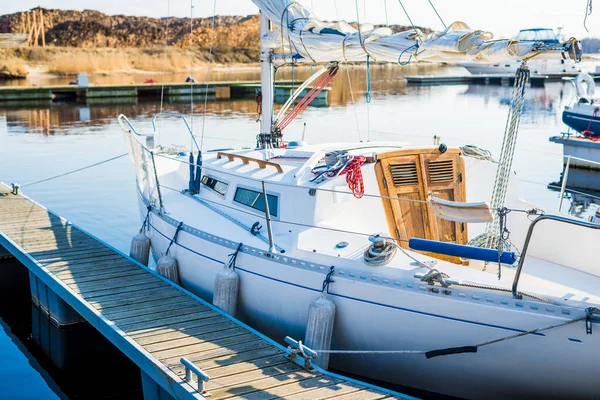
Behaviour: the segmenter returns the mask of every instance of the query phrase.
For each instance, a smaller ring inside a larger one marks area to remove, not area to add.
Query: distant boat
[[[532,74],[545,75],[561,75],[572,76],[584,72],[588,72],[595,73],[589,67],[581,63],[576,63],[572,60],[568,59],[533,59],[527,62],[531,70]],[[513,75],[522,63],[522,60],[510,60],[506,61],[486,64],[475,62],[465,62],[457,63],[457,65],[465,68],[472,74],[498,74]],[[559,44],[560,40],[553,30],[549,28],[534,28],[530,29],[524,29],[519,32],[517,39],[522,42],[533,42],[542,43],[550,46]]]
[[[577,101],[572,104],[565,107],[562,118],[563,122],[572,129],[581,134],[586,138],[596,139],[600,139],[600,99],[593,97],[595,93],[595,85],[594,80],[589,74],[580,74],[573,82],[575,86],[576,90]],[[584,85],[588,86],[584,91]]]

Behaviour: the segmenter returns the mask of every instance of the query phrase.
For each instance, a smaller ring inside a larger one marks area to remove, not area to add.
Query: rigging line
[[[428,0],[429,3],[433,9],[439,19],[444,27],[444,28],[448,28],[447,27],[445,23],[434,5],[431,0]]]
[[[399,3],[411,25],[413,29],[417,34],[422,41],[423,39],[419,31],[414,24],[408,13],[401,0],[398,0]]]
[[[213,53],[214,39],[215,28],[216,14],[216,6],[217,0],[214,0],[213,5],[213,15],[211,25],[211,32],[209,50],[209,55],[207,69],[207,74],[205,88],[205,94],[203,112],[202,128],[201,131],[200,147],[199,151],[202,152],[203,150],[203,143],[205,130],[207,109],[208,98],[209,78],[211,70],[211,65]],[[192,99],[193,97],[193,91],[192,93]],[[192,133],[193,136],[193,130]]]
[[[88,169],[97,166],[119,159],[128,155],[128,152],[123,154],[119,155],[87,166],[70,171],[57,175],[40,180],[23,185],[21,185],[21,189],[22,188],[34,185],[52,180],[61,177],[68,175]]]
[[[388,12],[387,5],[387,0],[383,0],[384,6],[385,16],[386,26],[389,26]]]
[[[357,110],[352,83],[349,70],[347,61],[344,59],[344,68],[346,71],[348,81],[351,100],[354,115],[356,124],[357,131],[359,142],[362,142],[361,134],[358,115]],[[334,7],[336,15],[336,20],[339,20],[339,11],[337,5],[337,1],[333,0]]]
[[[588,0],[586,6],[586,10],[583,23],[585,29],[589,34],[589,31],[586,25],[587,20],[588,16],[592,14],[592,6],[593,8],[592,1],[594,0]]]
[[[349,89],[350,93],[352,106],[356,124],[357,132],[359,140],[359,142],[362,142],[362,140],[357,109],[355,100],[354,95],[350,74],[348,66],[348,64],[345,60],[344,65],[349,85]]]
[[[193,88],[194,90],[193,67],[193,8],[194,8],[193,4],[193,0],[190,0],[190,93],[191,97],[190,104],[190,128],[193,137],[193,117],[194,97]],[[193,148],[193,143],[190,144],[190,150],[194,149]]]
[[[164,112],[163,111],[164,98],[165,82],[165,77],[167,58],[168,53],[169,37],[170,10],[171,0],[168,0],[167,16],[166,21],[165,47],[164,56],[162,76],[161,94],[160,99],[160,113]]]

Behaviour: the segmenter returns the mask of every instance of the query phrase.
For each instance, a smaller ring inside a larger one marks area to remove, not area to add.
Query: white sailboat
[[[394,34],[386,28],[373,29],[364,25],[357,30],[344,23],[324,23],[299,4],[282,0],[254,0],[261,10],[262,120],[256,150],[203,151],[190,130],[193,144],[187,151],[155,145],[153,133],[139,134],[124,115],[119,118],[136,169],[140,206],[155,259],[167,250],[177,261],[181,285],[209,301],[213,299],[216,275],[237,249],[235,269],[241,280],[235,316],[279,341],[286,336],[304,340],[309,304],[325,290],[336,308],[331,350],[330,357],[329,368],[375,380],[453,396],[473,398],[542,397],[585,398],[595,393],[600,349],[600,332],[594,308],[600,303],[600,271],[591,252],[597,242],[600,226],[560,217],[545,216],[521,199],[509,166],[519,115],[519,97],[528,76],[524,67],[517,84],[500,166],[469,151],[435,146],[419,147],[390,142],[307,144],[302,142],[282,144],[281,129],[290,114],[273,115],[272,63],[357,61],[366,60],[405,62],[411,57],[431,61],[527,58],[547,49],[531,43],[495,40],[490,33],[472,30],[464,23],[454,23],[444,31],[426,36],[415,30]],[[324,68],[307,82],[321,86],[337,73],[337,63]],[[577,56],[574,42],[543,52],[543,57]],[[482,271],[484,261],[503,261],[501,277]],[[493,250],[467,246],[470,241],[488,244]],[[507,231],[518,255],[504,238]]]

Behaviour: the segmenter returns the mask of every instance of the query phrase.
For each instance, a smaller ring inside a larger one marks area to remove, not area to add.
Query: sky
[[[521,29],[535,27],[563,28],[563,34],[568,37],[573,36],[579,39],[592,36],[600,38],[600,8],[592,13],[587,20],[588,33],[585,29],[583,23],[588,0],[432,0],[445,23],[459,20],[465,22],[473,28],[491,31],[498,37],[512,37]],[[245,15],[257,13],[258,9],[250,0],[58,0],[21,0],[17,2],[6,0],[0,0],[0,14],[4,14],[22,11],[39,6],[47,8],[76,9],[93,9],[109,14],[119,14],[158,17],[170,16],[189,17],[191,2],[194,6],[193,17],[208,17],[213,15],[213,7],[216,1],[216,15]],[[389,24],[408,24],[408,20],[401,7],[399,0],[296,0],[302,4],[312,8],[317,17],[324,20],[337,20],[356,21],[358,7],[360,20],[378,24],[386,22],[386,5]],[[443,28],[442,24],[431,7],[428,0],[401,0],[415,24],[439,30]]]

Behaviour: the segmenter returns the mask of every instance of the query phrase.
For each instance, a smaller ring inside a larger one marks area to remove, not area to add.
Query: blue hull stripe
[[[394,306],[379,303],[357,298],[342,295],[329,292],[330,295],[337,297],[378,306],[432,317],[481,326],[486,327],[505,330],[518,333],[527,332],[523,330],[506,327],[450,317]],[[266,279],[303,289],[319,293],[321,292],[321,290],[281,280],[241,268],[236,265],[236,270],[237,270]],[[220,264],[224,262],[197,252],[189,248],[176,243],[174,244],[192,253]],[[157,228],[150,224],[151,227],[162,236],[168,240],[172,240],[157,229]],[[530,335],[541,336],[545,336],[544,334],[538,333],[533,333]]]
[[[596,134],[600,134],[600,114],[592,120],[591,116],[587,115],[568,112],[564,110],[562,117],[563,122],[568,126],[577,131],[582,132],[590,127],[591,131]],[[592,121],[590,126],[591,119]]]

